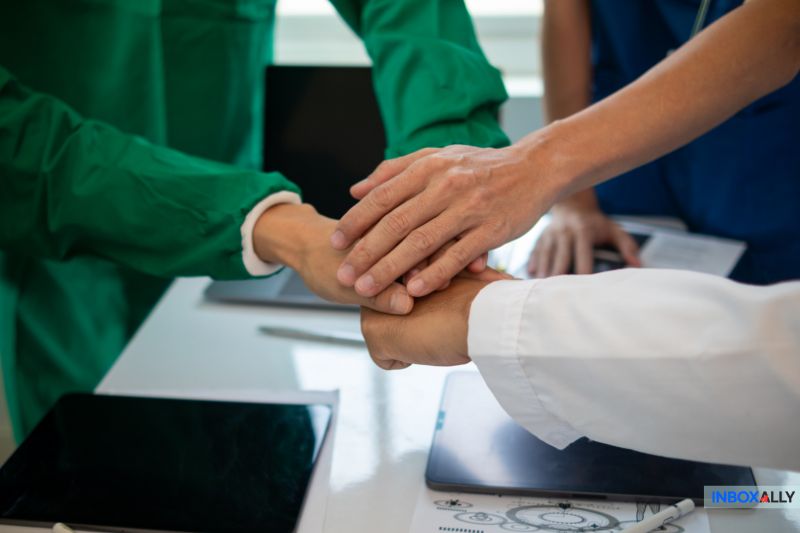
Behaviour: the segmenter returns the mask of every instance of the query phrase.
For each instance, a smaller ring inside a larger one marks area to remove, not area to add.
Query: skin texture
[[[409,294],[416,297],[431,293],[483,253],[524,233],[555,203],[589,187],[651,161],[691,141],[726,120],[753,101],[791,82],[800,68],[800,3],[795,0],[751,0],[718,20],[633,83],[596,104],[529,135],[507,149],[492,149],[458,146],[420,151],[382,164],[365,181],[353,187],[352,194],[361,201],[341,219],[331,237],[332,247],[343,251],[354,244],[337,273],[339,281],[363,295],[373,295],[454,239],[458,242],[407,282]]]
[[[467,348],[468,323],[470,308],[475,297],[489,282],[470,278],[460,277],[454,280],[446,291],[437,292],[416,302],[415,309],[410,315],[403,317],[393,316],[362,308],[361,325],[370,355],[376,365],[385,370],[402,369],[414,364],[445,366],[464,364],[470,361]]]
[[[319,214],[308,204],[297,205],[279,204],[264,212],[254,227],[254,245],[256,253],[262,260],[286,265],[298,272],[308,287],[319,296],[331,301],[356,304],[386,313],[403,314],[410,312],[414,304],[413,298],[408,295],[404,286],[398,283],[392,283],[383,291],[371,297],[362,297],[337,282],[335,272],[346,253],[333,250],[329,245],[327,237],[333,230],[336,222]]]

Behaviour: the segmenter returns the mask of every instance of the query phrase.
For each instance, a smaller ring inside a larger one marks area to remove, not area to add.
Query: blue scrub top
[[[662,215],[678,217],[693,231],[741,240],[748,244],[748,250],[730,277],[747,283],[766,284],[800,277],[800,76],[787,86],[755,102],[718,127],[686,146],[653,162],[596,187],[600,203],[605,212],[615,214]],[[664,58],[669,50],[677,48],[688,40],[701,0],[592,0],[592,25],[593,99],[599,100],[628,84]],[[712,0],[705,26],[741,5],[742,1]]]

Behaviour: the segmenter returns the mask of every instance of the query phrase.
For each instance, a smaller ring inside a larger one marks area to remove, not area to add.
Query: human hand
[[[265,211],[256,223],[253,235],[255,252],[262,260],[286,265],[298,272],[310,289],[323,298],[335,302],[361,305],[384,313],[405,314],[412,310],[414,302],[403,285],[395,282],[389,284],[385,290],[370,296],[359,296],[353,289],[342,286],[336,279],[336,270],[346,254],[332,249],[328,238],[335,226],[335,221],[321,215],[310,205],[279,204]]]
[[[427,149],[382,163],[367,179],[353,186],[351,193],[361,201],[340,220],[330,241],[334,248],[342,250],[357,242],[336,274],[340,282],[366,296],[374,294],[452,241],[452,245],[408,281],[408,293],[413,296],[423,296],[442,286],[483,253],[525,233],[555,199],[559,191],[554,176],[547,172],[547,165],[532,161],[527,152],[512,147],[496,149],[456,145],[440,149]]]
[[[528,273],[541,278],[568,273],[573,261],[575,274],[589,274],[593,273],[594,257],[594,246],[600,244],[610,244],[617,248],[628,265],[638,267],[642,265],[638,257],[638,245],[634,239],[601,211],[597,203],[595,193],[591,189],[577,194],[552,208],[552,221],[536,242],[528,263]]]
[[[467,336],[469,315],[472,302],[480,291],[490,281],[461,277],[453,280],[448,289],[417,300],[413,313],[403,317],[392,316],[361,308],[361,327],[371,357],[378,366],[386,370],[406,368],[412,364],[447,366],[463,364],[470,361],[467,346]]]

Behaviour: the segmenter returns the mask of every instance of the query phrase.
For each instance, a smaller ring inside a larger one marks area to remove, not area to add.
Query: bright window
[[[476,30],[482,46],[490,61],[503,72],[509,92],[516,96],[530,96],[541,94],[539,45],[538,39],[542,9],[542,0],[467,0],[466,4],[475,21]],[[360,42],[345,25],[327,0],[279,0],[277,9],[278,17],[276,28],[276,62],[286,64],[331,64],[350,65],[369,64],[369,60]]]

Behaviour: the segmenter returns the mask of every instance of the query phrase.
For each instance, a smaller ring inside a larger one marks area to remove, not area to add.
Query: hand
[[[406,368],[412,364],[447,366],[463,364],[470,361],[467,346],[468,319],[473,300],[488,281],[460,277],[453,280],[448,289],[417,300],[413,313],[403,317],[392,316],[361,308],[361,327],[371,357],[378,366],[387,370]]]
[[[575,274],[589,274],[593,273],[594,257],[594,246],[600,244],[610,244],[617,248],[628,265],[638,267],[642,265],[638,257],[638,246],[635,240],[601,211],[598,205],[594,191],[590,189],[573,196],[553,207],[552,212],[552,221],[539,238],[531,254],[528,265],[528,273],[541,278],[568,273],[574,260]]]
[[[547,172],[547,165],[531,162],[528,152],[511,147],[502,149],[451,146],[443,149],[428,149],[382,163],[371,176],[351,189],[352,195],[362,200],[342,218],[330,240],[335,249],[343,250],[361,238],[348,254],[337,274],[339,281],[362,295],[373,295],[452,241],[452,245],[408,281],[408,293],[413,296],[423,296],[442,286],[483,253],[524,233],[556,199],[555,178]]]
[[[368,297],[359,296],[354,290],[342,286],[336,279],[336,270],[346,253],[331,249],[328,238],[335,226],[335,221],[318,214],[311,205],[279,204],[265,211],[256,223],[254,230],[254,245],[256,253],[262,260],[284,264],[297,271],[309,288],[321,297],[331,301],[365,306],[384,313],[405,314],[411,311],[414,303],[403,285],[391,282],[384,291]]]

